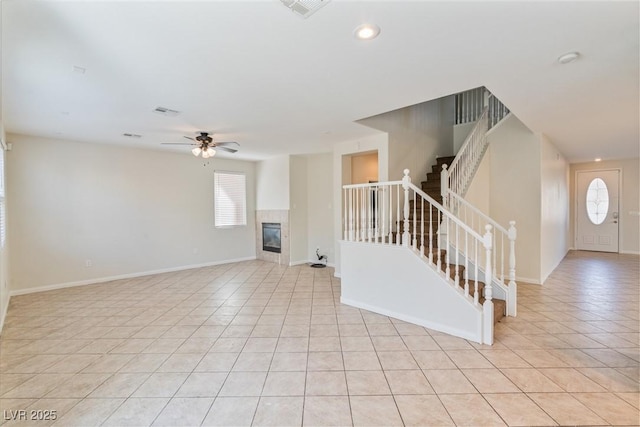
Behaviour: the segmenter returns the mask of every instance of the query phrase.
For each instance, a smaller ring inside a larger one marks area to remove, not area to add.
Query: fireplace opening
[[[263,250],[276,253],[281,253],[281,223],[262,223]]]

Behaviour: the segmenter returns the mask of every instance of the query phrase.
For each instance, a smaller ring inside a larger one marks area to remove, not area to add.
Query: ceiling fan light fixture
[[[197,157],[201,153],[202,149],[200,147],[196,147],[192,149],[192,151],[193,155]]]
[[[211,157],[207,151],[205,150],[206,151],[202,151],[202,158],[206,159],[210,157]]]
[[[213,148],[209,147],[204,151],[209,155],[207,156],[211,157],[215,156],[216,152]]]

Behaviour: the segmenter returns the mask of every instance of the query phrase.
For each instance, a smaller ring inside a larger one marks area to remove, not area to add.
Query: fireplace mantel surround
[[[256,255],[257,259],[273,262],[283,265],[289,265],[290,261],[290,241],[289,210],[256,210]],[[263,250],[262,223],[279,223],[281,228],[281,253],[276,253]]]

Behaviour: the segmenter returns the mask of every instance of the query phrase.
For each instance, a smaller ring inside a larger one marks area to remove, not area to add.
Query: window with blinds
[[[234,172],[214,172],[214,205],[215,227],[222,227],[244,226],[247,222],[246,217],[246,177],[244,173]]]

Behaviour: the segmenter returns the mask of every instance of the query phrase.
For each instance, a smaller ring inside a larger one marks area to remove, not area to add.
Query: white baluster
[[[441,233],[443,224],[441,222],[441,212],[439,208],[437,211],[437,222],[439,225],[437,233],[437,239],[436,243],[437,249],[435,254],[436,258],[437,270],[440,271],[441,269]]]
[[[393,186],[389,186],[388,189],[389,189],[388,200],[388,207],[389,225],[388,232],[389,230],[388,239],[388,243],[391,244],[392,242],[393,234],[393,221],[392,202]]]
[[[404,191],[403,227],[402,245],[408,247],[411,241],[410,239],[411,237],[409,231],[409,190],[409,186],[411,179],[409,176],[409,169],[404,169],[404,176],[402,180],[402,184]]]
[[[344,202],[343,203],[343,221],[344,225],[343,230],[343,240],[348,240],[348,226],[347,222],[348,220],[348,216],[347,195],[348,191],[347,189],[343,189]]]
[[[429,242],[429,260],[432,265],[433,263],[433,204],[432,206],[430,202],[429,205],[429,236],[428,234]]]
[[[450,277],[450,247],[451,249],[450,241],[449,218],[450,217],[446,216],[446,227],[445,252],[445,270],[446,278],[449,279]]]
[[[485,227],[484,244],[486,255],[485,286],[485,300],[483,306],[483,320],[484,324],[483,333],[483,343],[491,345],[493,342],[494,320],[494,308],[492,300],[492,279],[491,262],[492,240],[491,225],[487,224]]]
[[[441,171],[441,189],[442,203],[445,208],[449,208],[448,198],[449,184],[449,176],[448,165],[444,164]]]
[[[510,245],[509,258],[509,275],[508,298],[508,305],[507,303],[508,310],[507,314],[511,316],[517,316],[517,294],[516,273],[515,241],[517,236],[517,233],[515,225],[516,221],[510,221],[510,226],[508,232],[508,237]]]
[[[485,231],[483,243],[485,249],[486,255],[485,262],[486,260],[485,273],[485,300],[492,300],[492,227],[489,223],[485,227]]]
[[[382,189],[382,208],[381,229],[381,244],[385,244],[386,235],[385,228],[387,224],[386,217],[386,195],[387,189],[388,187],[384,186],[386,187],[381,187]]]
[[[478,242],[475,238],[474,241],[474,263],[475,271],[474,298],[474,302],[476,305],[479,304],[478,280],[479,276],[479,266],[480,260],[478,254]]]
[[[469,269],[468,271],[469,263],[469,258],[468,237],[468,232],[466,231],[464,232],[465,244],[465,250],[464,254],[465,258],[465,271],[464,286],[465,296],[469,296]]]
[[[508,237],[510,246],[509,255],[509,285],[515,284],[516,272],[515,242],[517,235],[516,226],[515,228],[516,221],[509,221],[510,226],[508,232]]]
[[[460,280],[459,273],[460,269],[459,256],[460,252],[459,241],[459,230],[460,226],[456,223],[454,221],[455,231],[455,277],[454,279],[456,286],[459,286]]]
[[[421,234],[420,249],[420,253],[421,257],[424,257],[425,248],[424,245],[424,223],[425,219],[424,206],[424,198],[422,197],[420,198],[421,202],[421,211],[420,209],[421,215],[420,214],[421,222]]]
[[[396,213],[396,243],[397,245],[401,245],[401,236],[402,238],[400,231],[400,187],[397,187],[396,196],[396,208],[397,212]]]
[[[417,198],[417,194],[414,189],[413,196],[413,202],[414,200],[413,207],[413,233],[412,245],[414,250],[417,249],[417,217],[416,212],[418,199]]]

